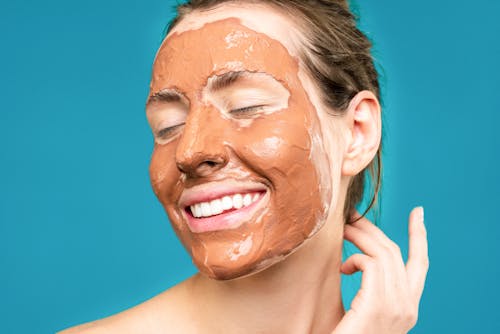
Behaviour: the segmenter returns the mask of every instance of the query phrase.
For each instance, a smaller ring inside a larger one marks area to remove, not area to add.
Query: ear
[[[346,116],[348,128],[346,146],[342,168],[342,174],[348,176],[352,176],[356,175],[364,169],[374,158],[380,145],[381,135],[381,108],[377,98],[372,92],[364,90],[358,93],[351,101],[348,108]]]

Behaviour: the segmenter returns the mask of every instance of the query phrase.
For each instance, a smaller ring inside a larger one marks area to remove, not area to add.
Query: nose
[[[190,177],[205,177],[210,175],[224,167],[228,162],[228,158],[227,151],[224,145],[224,136],[223,121],[218,111],[213,108],[202,108],[204,109],[191,112],[187,119],[176,149],[176,164],[180,172],[185,174]]]

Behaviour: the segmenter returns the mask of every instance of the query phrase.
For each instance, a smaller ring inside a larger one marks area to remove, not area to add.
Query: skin
[[[218,278],[226,278],[228,272],[251,275],[228,281],[215,280],[206,276],[215,271],[208,270],[189,279],[144,303],[112,317],[70,329],[63,333],[218,333],[222,332],[237,333],[407,333],[415,324],[428,266],[427,245],[422,208],[413,209],[409,221],[409,257],[405,266],[398,246],[381,231],[364,218],[349,226],[343,223],[342,210],[349,180],[363,169],[373,158],[379,145],[381,129],[379,103],[371,92],[361,91],[351,102],[344,117],[329,117],[319,99],[317,91],[299,61],[295,72],[288,71],[295,66],[290,61],[285,71],[296,74],[293,85],[270,68],[265,71],[284,86],[293,99],[303,90],[312,107],[303,111],[306,127],[321,138],[322,146],[316,147],[317,158],[310,160],[317,162],[303,168],[314,172],[311,188],[328,175],[331,187],[317,199],[319,209],[326,200],[329,204],[324,223],[321,218],[297,222],[300,212],[291,217],[287,230],[294,229],[298,223],[304,232],[298,240],[279,250],[280,254],[289,254],[286,258],[261,271],[255,265],[270,254],[250,251],[251,256],[232,267],[227,267]],[[259,34],[265,34],[269,40],[279,41],[288,54],[287,59],[297,60],[300,34],[288,18],[271,8],[260,6],[225,5],[209,11],[191,14],[177,26],[169,36],[188,34],[228,19],[231,23]],[[183,219],[175,217],[176,189],[169,195],[163,194],[162,182],[175,182],[175,186],[183,187],[184,182],[206,178],[207,166],[195,175],[188,175],[189,164],[182,165],[177,179],[165,155],[174,152],[178,163],[187,157],[189,137],[197,133],[188,130],[196,123],[195,112],[186,117],[184,127],[179,130],[178,138],[156,147],[152,162],[152,178],[156,193],[166,208],[179,236],[185,245],[197,246],[196,234],[179,226]],[[277,176],[267,174],[237,153],[239,145],[248,143],[234,141],[225,165],[215,172],[227,170],[225,175],[247,175],[279,181]],[[362,285],[348,312],[343,311],[340,289],[340,273],[350,274],[362,270]],[[218,110],[200,108],[209,119],[206,124],[229,124],[233,122]],[[363,253],[354,255],[341,264],[343,238],[355,244]],[[229,245],[224,240],[239,238],[225,231],[221,240],[201,240],[206,243],[213,243],[209,255]],[[283,114],[274,112],[250,124],[237,124],[245,130],[261,124],[266,132],[266,122]],[[271,207],[281,200],[291,200],[279,191],[290,187],[284,180],[272,195],[277,199],[269,202]],[[152,94],[170,85],[156,84],[155,76],[160,74],[155,62],[152,86]],[[297,145],[313,147],[314,136],[298,135],[301,140]],[[197,155],[215,156],[212,146],[198,146]],[[196,94],[189,97],[190,108],[198,96],[199,101],[214,101],[213,96],[206,100]],[[248,232],[244,223],[234,229],[240,234]],[[274,230],[272,215],[265,222]],[[197,89],[202,91],[207,82],[196,85]],[[294,108],[290,99],[284,109]],[[285,147],[284,151],[292,155],[293,150]],[[321,159],[321,152],[325,152],[326,162]],[[206,82],[213,73],[205,73]],[[328,165],[328,173],[323,169],[322,164]],[[224,133],[218,127],[213,133]],[[156,60],[161,62],[161,51]],[[263,69],[245,68],[252,71]],[[197,255],[192,251],[195,262]]]

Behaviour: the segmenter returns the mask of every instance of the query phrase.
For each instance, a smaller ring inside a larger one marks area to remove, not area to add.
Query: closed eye
[[[175,133],[179,128],[185,124],[186,123],[180,123],[180,124],[162,129],[158,131],[157,130],[156,136],[157,138],[162,139],[167,139]]]
[[[230,110],[230,113],[240,115],[248,114],[262,110],[267,105],[254,105],[256,106],[251,106],[240,108]]]

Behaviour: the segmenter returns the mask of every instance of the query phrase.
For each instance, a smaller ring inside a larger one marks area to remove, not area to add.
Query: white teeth
[[[239,208],[243,207],[243,198],[241,194],[237,194],[233,196],[233,207],[237,209],[241,209]]]
[[[233,202],[231,198],[232,197],[226,196],[225,195],[222,199],[222,206],[223,210],[228,210],[232,208],[233,206]]]
[[[209,203],[208,202],[205,202],[201,203],[201,210],[202,216],[211,216],[211,208]]]
[[[195,217],[200,217],[202,214],[201,208],[201,204],[199,202],[198,204],[191,206],[191,208],[192,212]]]
[[[245,207],[251,204],[252,202],[252,196],[250,194],[246,194],[243,198],[243,206],[245,206]]]
[[[256,202],[259,198],[259,194],[257,193],[253,196],[252,201],[252,202]]]
[[[220,199],[216,199],[212,201],[211,200],[210,205],[212,215],[214,215],[219,214],[223,212],[222,203]]]
[[[189,207],[193,216],[197,218],[214,216],[222,213],[225,211],[232,209],[239,209],[248,206],[254,202],[256,202],[260,197],[259,193],[248,193],[243,195],[241,194],[235,194],[232,196],[225,196],[221,198],[215,199],[209,202],[203,202],[194,204]]]

